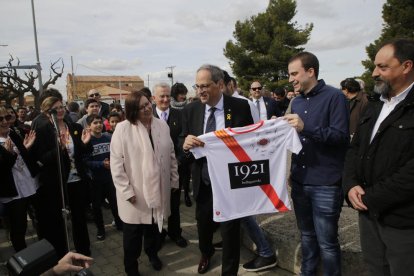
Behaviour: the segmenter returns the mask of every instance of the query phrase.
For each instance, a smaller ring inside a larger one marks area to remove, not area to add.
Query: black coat
[[[397,228],[414,228],[414,87],[402,102],[398,104],[380,126],[371,143],[370,140],[372,131],[382,108],[383,102],[370,102],[362,115],[350,149],[347,153],[343,178],[343,184],[345,197],[353,186],[360,185],[366,191],[362,199],[368,210],[370,216],[377,219],[381,223]]]
[[[279,109],[278,104],[275,100],[269,97],[263,97],[264,102],[266,107],[267,115],[267,119],[271,119],[272,115],[273,116],[279,117],[283,115],[281,110]]]
[[[240,127],[253,124],[253,119],[251,115],[250,106],[246,100],[223,95],[224,117],[225,127]],[[205,104],[202,104],[200,100],[189,104],[183,109],[182,126],[182,132],[180,136],[180,147],[182,150],[182,146],[187,135],[191,135],[198,136],[203,134],[205,108]],[[201,181],[201,168],[205,158],[201,158],[196,160],[192,169],[192,178],[194,198],[197,199],[199,189]],[[186,157],[192,159],[193,158],[191,154]]]
[[[37,159],[42,165],[39,177],[40,185],[57,185],[59,182],[59,178],[57,160],[57,151],[55,133],[53,126],[46,115],[42,114],[37,119],[37,123],[33,126],[36,133],[36,139],[32,148],[33,152]],[[85,181],[89,181],[89,178],[84,160],[84,156],[92,151],[92,147],[89,142],[86,146],[81,140],[81,137],[83,129],[79,124],[66,122],[69,130],[70,136],[72,137],[74,144],[74,154],[75,166],[81,179]],[[63,181],[66,182],[70,171],[70,161],[69,156],[66,150],[62,150],[59,146],[60,152],[62,169]]]
[[[109,107],[109,105],[108,104],[104,102],[100,102],[101,107],[99,113],[99,115],[105,118],[107,118],[110,112]]]
[[[9,152],[2,146],[0,146],[0,173],[2,180],[0,186],[0,197],[12,197],[17,196],[17,192],[12,172],[13,167],[17,158],[17,154]],[[39,171],[39,168],[32,155],[24,146],[21,138],[15,130],[11,129],[9,133],[9,136],[17,148],[23,160],[28,168],[30,173],[32,177],[35,177]]]

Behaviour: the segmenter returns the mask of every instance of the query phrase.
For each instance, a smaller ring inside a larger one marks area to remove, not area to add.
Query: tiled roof
[[[120,81],[123,82],[143,82],[143,80],[138,76],[95,76],[97,75],[89,76],[81,75],[83,76],[76,76],[75,74],[75,81],[78,82],[116,82]],[[73,76],[70,74],[68,74],[68,78],[70,78]]]

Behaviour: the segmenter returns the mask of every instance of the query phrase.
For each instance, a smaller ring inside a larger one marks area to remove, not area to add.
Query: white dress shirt
[[[252,101],[245,97],[239,94],[237,90],[235,91],[234,92],[232,96],[234,96],[232,97],[243,99],[248,101],[250,108],[251,113],[253,120],[254,123],[256,123],[260,121],[260,118],[258,110],[256,106]]]
[[[267,110],[266,105],[262,96],[258,99],[254,99],[253,97],[253,102],[255,105],[258,111],[257,104],[260,104],[260,113],[259,115],[261,120],[267,120]],[[259,103],[256,102],[259,101]]]
[[[168,121],[169,115],[169,108],[164,111],[160,110],[157,106],[156,109],[156,111],[159,118],[162,119],[163,119],[162,114],[164,112],[166,112],[166,118]]]

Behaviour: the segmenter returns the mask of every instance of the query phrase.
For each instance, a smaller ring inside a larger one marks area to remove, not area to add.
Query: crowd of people
[[[45,238],[53,245],[59,258],[68,259],[69,241],[67,227],[70,219],[75,250],[84,256],[92,256],[86,212],[90,209],[96,226],[96,240],[105,240],[106,236],[101,206],[107,201],[112,213],[114,227],[123,234],[124,266],[128,276],[140,275],[138,261],[143,247],[154,270],[161,270],[163,265],[158,253],[167,235],[181,249],[188,245],[180,225],[180,203],[183,190],[185,206],[191,207],[194,201],[200,254],[198,274],[206,273],[216,250],[222,250],[222,275],[237,275],[240,261],[240,227],[244,227],[257,248],[257,256],[242,266],[246,271],[259,271],[276,266],[278,262],[276,251],[265,237],[254,216],[249,216],[217,223],[213,219],[213,181],[205,158],[195,159],[192,150],[205,145],[197,136],[220,129],[242,127],[279,117],[296,130],[303,149],[292,156],[289,182],[296,220],[300,232],[302,256],[301,275],[315,275],[318,263],[322,261],[323,275],[341,275],[341,252],[338,236],[338,223],[344,201],[358,212],[362,252],[370,275],[414,275],[414,143],[414,108],[414,41],[401,39],[384,44],[375,57],[375,68],[372,75],[375,82],[374,90],[381,98],[377,101],[369,101],[362,80],[347,78],[340,83],[340,89],[327,85],[319,76],[319,61],[314,54],[307,52],[296,53],[288,62],[289,86],[267,91],[258,79],[251,82],[247,97],[243,96],[234,77],[214,65],[203,65],[196,71],[195,86],[197,97],[191,101],[187,98],[188,90],[183,83],[158,83],[150,90],[146,88],[132,92],[127,96],[124,107],[117,103],[109,105],[102,101],[100,92],[95,89],[88,91],[83,111],[75,101],[64,105],[62,95],[56,89],[49,89],[41,95],[40,111],[23,107],[0,106],[0,168],[3,181],[0,185],[0,210],[4,225],[9,229],[11,243],[16,251],[24,250],[28,214],[40,239]],[[213,244],[213,234],[219,228],[221,232],[222,242]]]

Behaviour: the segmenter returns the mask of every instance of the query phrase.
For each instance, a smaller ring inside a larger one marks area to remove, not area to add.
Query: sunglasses
[[[0,116],[0,122],[4,120],[5,118],[6,121],[10,121],[12,118],[12,116],[11,115],[8,115],[4,116]]]
[[[254,91],[259,91],[263,88],[261,87],[252,87],[251,90]]]
[[[93,93],[95,94],[90,94],[89,97],[96,97],[100,96],[100,93]]]

